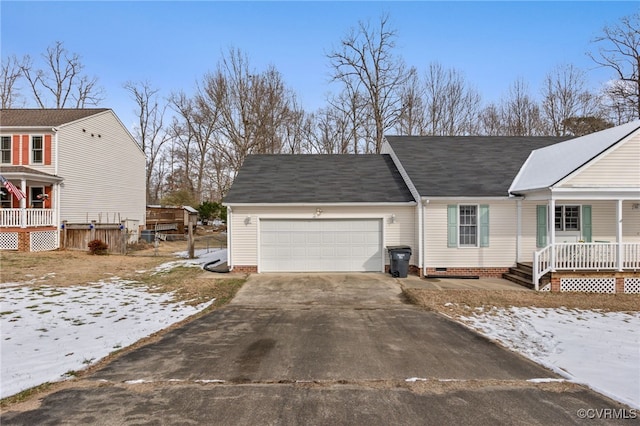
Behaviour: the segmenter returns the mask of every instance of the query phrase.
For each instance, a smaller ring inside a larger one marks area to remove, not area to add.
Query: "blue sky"
[[[333,89],[329,83],[329,63],[325,56],[358,21],[376,21],[384,13],[389,13],[391,26],[398,30],[397,53],[423,73],[432,61],[457,69],[479,90],[485,102],[499,100],[517,78],[525,79],[535,96],[545,74],[558,64],[571,63],[587,71],[592,88],[597,88],[611,76],[606,69],[597,69],[585,53],[596,47],[590,42],[608,24],[616,24],[620,18],[640,10],[638,3],[601,1],[581,2],[434,2],[430,1],[328,2],[258,2],[96,1],[38,2],[1,0],[0,44],[2,59],[11,54],[38,56],[55,41],[62,41],[67,49],[81,56],[87,74],[98,77],[108,96],[101,106],[112,108],[129,127],[135,106],[122,86],[127,81],[147,80],[167,95],[172,91],[185,90],[188,94],[207,71],[214,70],[223,53],[232,47],[240,49],[248,55],[251,66],[258,72],[271,65],[276,67],[307,110],[312,111],[325,105],[325,94]]]

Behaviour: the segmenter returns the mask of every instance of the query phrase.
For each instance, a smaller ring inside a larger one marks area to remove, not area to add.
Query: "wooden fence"
[[[63,221],[61,244],[61,248],[75,250],[88,250],[88,243],[93,240],[98,239],[104,241],[108,246],[108,253],[119,254],[125,254],[129,236],[129,232],[125,225],[125,221],[118,223],[97,223],[95,220],[90,223],[70,223]]]

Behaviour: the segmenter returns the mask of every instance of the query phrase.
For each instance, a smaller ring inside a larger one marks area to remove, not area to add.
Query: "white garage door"
[[[340,220],[314,219],[316,220],[260,220],[260,272],[321,272],[382,271],[383,260],[381,220],[374,219]]]

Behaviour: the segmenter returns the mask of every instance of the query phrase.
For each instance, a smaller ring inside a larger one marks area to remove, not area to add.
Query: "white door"
[[[382,230],[382,221],[378,219],[337,220],[333,219],[291,220],[268,220],[260,220],[260,272],[357,272],[372,271],[381,272],[383,267]]]

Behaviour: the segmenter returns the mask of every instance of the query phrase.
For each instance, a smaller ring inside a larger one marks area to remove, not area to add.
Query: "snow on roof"
[[[560,143],[532,151],[527,160],[512,183],[509,193],[514,193],[550,187],[588,162],[598,155],[640,128],[640,120],[565,141]]]

